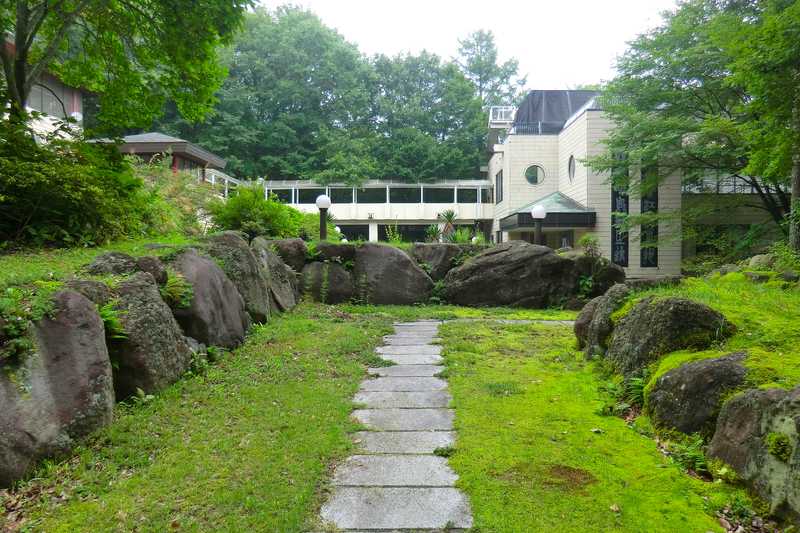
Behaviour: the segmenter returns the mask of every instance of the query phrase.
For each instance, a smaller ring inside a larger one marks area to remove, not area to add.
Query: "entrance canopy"
[[[560,192],[555,192],[519,209],[514,213],[500,220],[500,230],[505,231],[521,231],[534,230],[535,226],[534,220],[530,213],[532,208],[536,206],[543,206],[546,210],[547,214],[543,222],[543,228],[561,228],[594,227],[596,220],[596,212],[584,206]]]

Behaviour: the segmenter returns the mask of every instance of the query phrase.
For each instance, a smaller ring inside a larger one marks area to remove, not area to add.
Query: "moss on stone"
[[[784,433],[776,432],[771,432],[766,436],[765,441],[768,450],[770,454],[784,463],[788,463],[791,457],[792,449],[792,443],[790,437]]]

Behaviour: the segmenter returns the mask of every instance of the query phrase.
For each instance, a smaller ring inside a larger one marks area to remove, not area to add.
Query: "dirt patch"
[[[571,491],[581,491],[587,486],[598,481],[590,472],[582,469],[559,464],[555,464],[547,467],[546,472],[548,477],[543,481],[547,485],[560,488]]]

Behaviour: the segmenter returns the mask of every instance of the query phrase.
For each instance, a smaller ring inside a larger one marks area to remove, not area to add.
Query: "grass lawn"
[[[269,324],[255,329],[245,344],[200,375],[188,377],[145,403],[117,407],[115,423],[92,438],[67,462],[44,465],[38,478],[23,486],[19,493],[30,499],[24,509],[29,530],[53,532],[146,531],[302,531],[312,526],[331,463],[347,454],[351,447],[347,432],[356,428],[349,418],[352,397],[365,374],[365,365],[376,362],[373,349],[390,329],[391,318],[346,315],[334,307],[303,305],[292,313],[278,317]]]
[[[95,256],[108,251],[117,251],[136,256],[147,255],[160,255],[170,252],[170,248],[150,249],[144,245],[155,243],[166,245],[181,245],[189,243],[191,239],[179,234],[174,234],[121,241],[100,247],[85,247],[37,250],[28,252],[23,251],[0,255],[0,289],[13,285],[22,285],[41,280],[58,280],[74,272],[82,266],[91,262]]]
[[[597,414],[604,401],[598,389],[600,377],[576,350],[571,328],[557,325],[502,325],[488,322],[448,323],[441,330],[450,388],[456,413],[457,446],[450,463],[460,477],[459,486],[469,495],[478,532],[556,531],[696,532],[721,531],[716,519],[709,514],[734,497],[745,498],[729,486],[701,481],[682,473],[677,466],[659,452],[654,441],[629,428],[623,419]]]

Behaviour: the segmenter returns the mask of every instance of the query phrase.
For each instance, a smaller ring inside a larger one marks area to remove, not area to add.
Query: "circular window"
[[[545,176],[544,171],[541,166],[535,165],[531,165],[525,172],[525,177],[528,182],[533,185],[537,185],[543,181]]]
[[[575,176],[576,168],[576,164],[574,156],[570,155],[568,162],[568,173],[569,181],[572,182]]]

